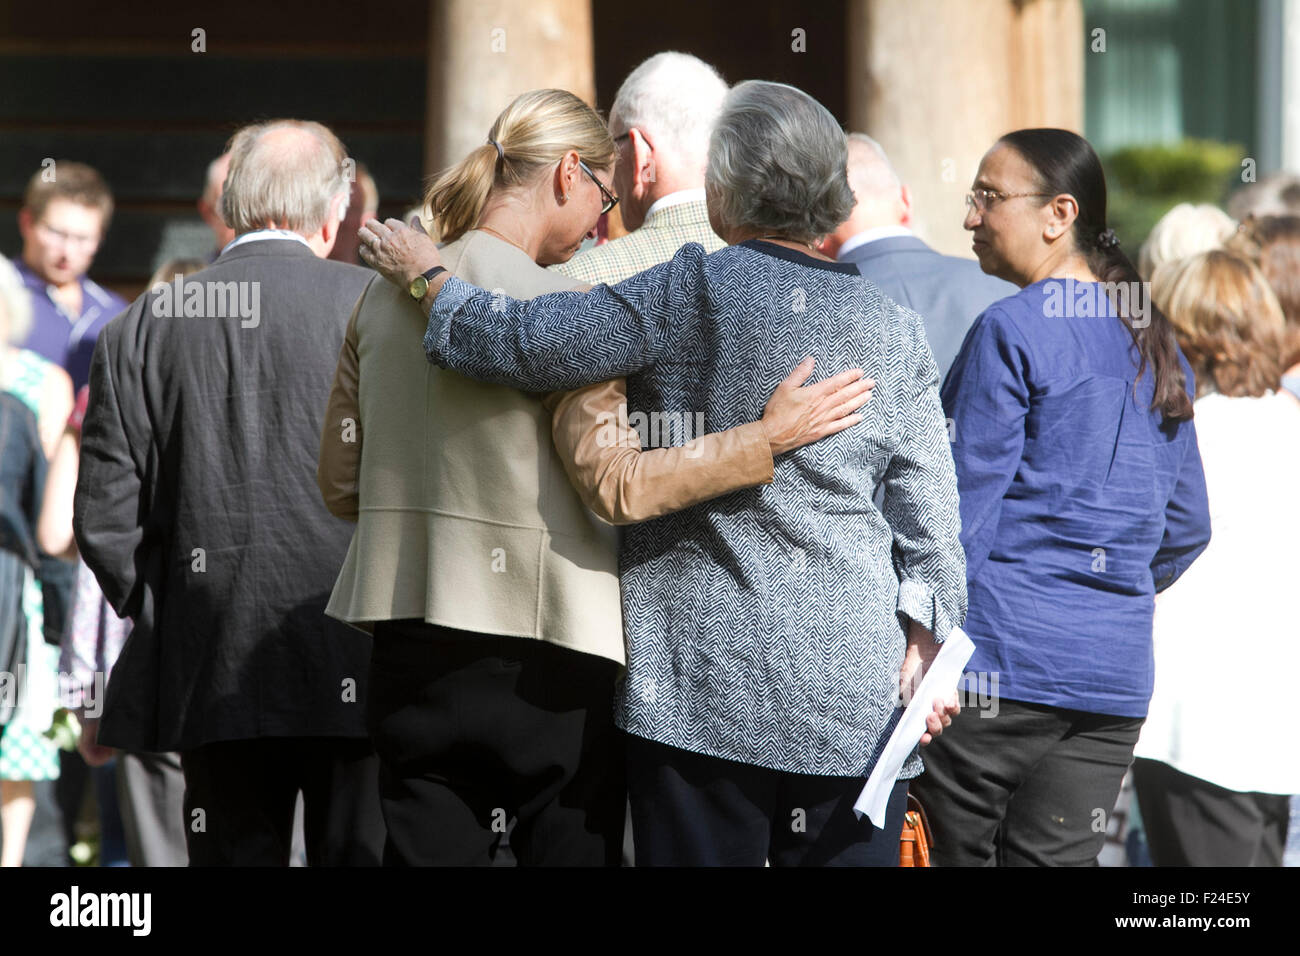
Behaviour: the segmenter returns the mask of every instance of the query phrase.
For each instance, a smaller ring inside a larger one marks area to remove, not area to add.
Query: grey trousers
[[[134,867],[183,867],[188,865],[183,803],[185,784],[178,753],[123,752],[118,755],[117,784],[120,809],[130,863]]]

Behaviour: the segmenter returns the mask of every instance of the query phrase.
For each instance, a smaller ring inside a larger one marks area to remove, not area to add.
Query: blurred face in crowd
[[[558,172],[566,186],[561,188],[561,193],[567,192],[569,200],[559,204],[555,211],[537,262],[546,265],[567,261],[576,253],[585,239],[596,238],[596,227],[606,202],[605,194],[616,195],[611,182],[612,171],[610,167],[589,167],[585,170],[580,166],[577,151],[570,151],[561,162]]]
[[[973,205],[968,203],[964,227],[973,234],[972,247],[983,271],[1023,286],[1027,279],[1050,254],[1049,244],[1065,234],[1061,231],[1069,225],[1058,222],[1047,196],[1035,195],[1040,189],[1034,170],[1013,148],[999,143],[983,157],[972,187]]]
[[[102,236],[102,213],[97,209],[62,198],[52,198],[39,218],[34,218],[29,210],[23,209],[19,215],[20,230],[23,240],[23,261],[48,283],[57,286],[67,285],[85,275],[93,260]]]

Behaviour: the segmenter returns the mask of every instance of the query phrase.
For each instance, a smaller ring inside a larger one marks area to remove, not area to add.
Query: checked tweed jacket
[[[625,374],[631,413],[703,414],[706,429],[717,430],[756,419],[775,387],[806,354],[816,356],[818,379],[858,365],[877,383],[862,424],[778,458],[772,484],[742,490],[624,530],[619,564],[629,664],[616,701],[616,721],[631,733],[689,751],[788,772],[857,777],[869,771],[894,721],[908,616],[932,630],[940,641],[966,616],[966,592],[955,477],[936,373],[919,316],[896,305],[848,264],[829,263],[770,243],[752,241],[708,255],[699,244],[687,244],[670,261],[615,285],[515,302],[450,278],[434,302],[424,345],[431,360],[473,377],[533,390],[572,388]],[[914,777],[922,767],[915,752],[900,776]],[[872,502],[880,482],[886,485],[884,514]]]
[[[708,253],[723,248],[725,242],[713,232],[709,224],[707,206],[704,201],[689,201],[655,210],[635,231],[593,248],[551,268],[557,272],[587,284],[614,284],[673,257],[679,248],[689,242],[701,243]]]

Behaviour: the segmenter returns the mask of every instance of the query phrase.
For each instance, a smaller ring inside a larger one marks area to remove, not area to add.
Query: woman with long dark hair
[[[1087,140],[1062,129],[1029,129],[1008,133],[984,156],[970,195],[965,223],[984,271],[1016,283],[1022,291],[992,305],[976,319],[942,391],[957,472],[970,604],[966,627],[977,648],[969,666],[983,692],[981,707],[967,708],[925,753],[927,772],[913,784],[935,827],[935,861],[942,865],[1094,865],[1151,696],[1153,596],[1174,582],[1208,544],[1210,530],[1204,479],[1192,418],[1193,377],[1166,318],[1156,307],[1106,221],[1106,178]]]

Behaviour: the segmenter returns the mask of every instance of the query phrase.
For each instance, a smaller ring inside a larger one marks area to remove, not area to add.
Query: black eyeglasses
[[[596,184],[602,195],[604,202],[601,210],[601,214],[607,214],[616,206],[619,201],[619,197],[611,193],[584,162],[580,160],[579,165],[586,175]]]

